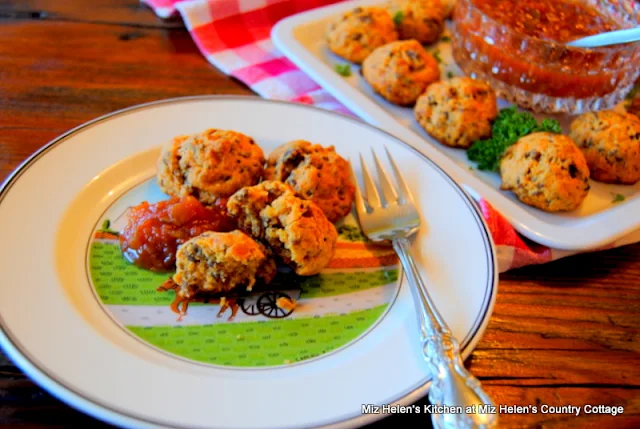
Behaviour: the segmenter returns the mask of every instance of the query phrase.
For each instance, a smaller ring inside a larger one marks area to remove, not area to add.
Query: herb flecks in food
[[[618,203],[624,201],[626,197],[623,195],[619,193],[618,193],[616,194],[615,194],[612,200],[612,203]]]
[[[337,73],[344,77],[347,77],[351,76],[351,69],[350,64],[336,64],[334,68]]]
[[[493,124],[492,129],[492,135],[490,139],[476,141],[467,151],[467,155],[468,159],[476,163],[478,169],[483,170],[498,171],[501,158],[505,150],[516,142],[520,138],[535,132],[548,132],[560,134],[562,131],[558,121],[550,119],[543,119],[540,123],[529,113],[519,111],[514,107],[501,110]]]
[[[404,14],[403,11],[398,11],[394,14],[393,19],[393,20],[396,25],[400,25],[402,22],[404,18]]]
[[[444,36],[439,39],[443,42],[450,42],[451,40],[452,39],[448,36]]]
[[[450,71],[447,71],[446,75],[448,76],[446,77],[450,79],[454,77],[454,73]]]
[[[440,56],[440,51],[436,49],[432,53],[433,57],[434,57],[438,64],[442,63],[442,60]]]

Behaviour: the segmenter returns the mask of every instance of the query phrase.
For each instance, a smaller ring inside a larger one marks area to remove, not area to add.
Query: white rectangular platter
[[[586,199],[579,209],[566,213],[547,213],[519,202],[512,193],[500,190],[500,179],[498,173],[478,171],[468,159],[464,150],[445,147],[434,140],[416,122],[411,108],[395,106],[376,94],[361,76],[358,66],[351,64],[351,76],[343,77],[335,71],[335,65],[348,63],[330,52],[326,45],[324,36],[329,20],[351,8],[358,6],[380,4],[380,1],[357,0],[312,10],[286,18],[278,23],[272,31],[272,39],[279,50],[353,112],[366,121],[398,137],[430,158],[470,192],[482,196],[506,217],[520,233],[534,241],[552,247],[569,250],[596,249],[640,228],[640,182],[633,186],[611,185],[591,181],[591,189]],[[451,43],[446,38],[426,49],[431,52],[436,52],[440,60],[441,78],[462,74],[451,57]],[[556,117],[565,128],[571,117]],[[613,202],[618,193],[625,197],[623,202]],[[508,103],[500,100],[499,107],[507,107]],[[442,36],[456,37],[448,31]]]

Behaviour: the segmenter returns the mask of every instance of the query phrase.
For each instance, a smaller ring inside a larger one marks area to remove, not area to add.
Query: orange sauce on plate
[[[123,254],[127,260],[142,268],[154,271],[168,271],[174,268],[177,248],[182,243],[207,231],[229,232],[236,228],[235,223],[226,215],[226,201],[220,200],[211,207],[205,207],[195,198],[191,196],[180,198],[173,198],[153,204],[144,202],[137,206],[130,208],[128,223],[120,235],[120,244]]]

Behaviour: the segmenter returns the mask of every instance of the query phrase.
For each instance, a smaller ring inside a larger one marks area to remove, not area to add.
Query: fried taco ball
[[[428,86],[424,94],[419,97],[414,109],[415,118],[425,131],[441,143],[451,147],[468,148],[474,141],[491,136],[492,123],[498,112],[495,92],[486,82],[465,77],[455,77],[450,79],[434,83]]]
[[[215,129],[209,129],[204,132],[189,136],[178,136],[165,146],[157,163],[157,177],[159,186],[166,194],[177,197],[192,195],[205,204],[212,204],[219,198],[226,198],[241,188],[258,183],[262,175],[265,158],[263,152],[253,139],[239,132]]]
[[[520,200],[524,203],[548,212],[567,211],[576,209],[586,197],[589,189],[589,171],[585,157],[569,136],[551,133],[540,132],[531,134],[520,139],[506,150],[502,158],[500,166],[500,175],[502,179],[502,189],[513,191]]]
[[[180,287],[180,293],[187,298],[199,292],[225,292],[233,290],[250,290],[258,280],[266,284],[272,280],[276,273],[276,266],[269,250],[263,245],[257,242],[243,232],[237,230],[230,232],[206,232],[185,242],[177,251],[177,270],[173,278],[174,282]]]
[[[633,184],[640,180],[640,119],[628,113],[619,113],[611,111],[603,111],[583,114],[572,122],[570,135],[585,155],[592,179],[608,183],[627,184]]]
[[[272,181],[266,180],[255,186],[243,188],[231,197],[227,203],[227,208],[228,214],[236,220],[239,228],[256,239],[263,240],[265,236],[265,230],[267,225],[263,222],[261,212],[276,199],[287,193],[294,193],[293,189],[288,185],[279,181]]]
[[[389,4],[389,8],[391,15],[394,19],[400,40],[415,39],[420,43],[429,44],[437,41],[444,28],[444,23],[447,13],[447,8],[441,0],[391,0]]]
[[[324,213],[331,223],[335,223],[350,212],[355,193],[355,188],[351,178],[349,163],[336,153],[333,146],[325,147],[302,140],[296,140],[280,146],[269,155],[265,168],[264,179],[284,182],[291,186],[301,198],[313,201]]]
[[[317,274],[328,264],[334,254],[337,232],[334,226],[315,203],[297,197],[291,187],[281,182],[266,181],[255,186],[243,188],[230,198],[227,205],[230,215],[237,218],[239,227],[257,239],[267,243],[276,254],[299,275],[307,276]]]
[[[330,23],[326,36],[329,49],[336,54],[345,59],[354,63],[359,64],[375,49],[390,42],[395,41],[398,37],[393,20],[387,10],[377,7],[357,7],[340,16]]]
[[[392,103],[400,105],[413,105],[417,99],[431,83],[438,81],[440,77],[440,72],[438,64],[435,58],[423,48],[421,44],[415,40],[393,42],[376,49],[363,62],[362,71],[365,79],[377,93]]]

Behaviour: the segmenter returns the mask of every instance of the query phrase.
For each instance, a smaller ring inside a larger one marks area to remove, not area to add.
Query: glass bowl
[[[458,0],[454,14],[453,57],[460,68],[471,77],[486,80],[496,91],[499,96],[522,107],[538,112],[578,114],[588,111],[610,109],[620,102],[630,90],[640,73],[640,42],[594,49],[573,48],[561,43],[527,36],[495,21],[474,5],[473,0]],[[613,19],[622,29],[640,25],[640,3],[632,0],[575,0],[597,9],[602,14]],[[517,1],[512,4],[517,7]]]

